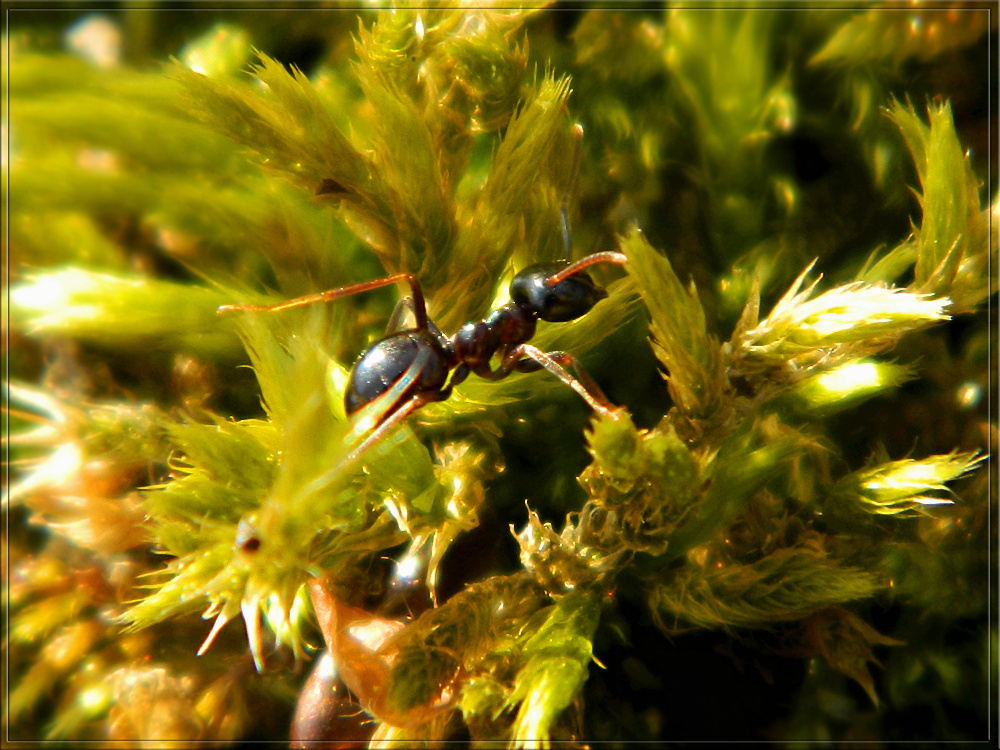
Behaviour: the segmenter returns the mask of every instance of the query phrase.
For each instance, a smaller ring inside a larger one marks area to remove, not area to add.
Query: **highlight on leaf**
[[[934,507],[953,504],[947,484],[972,471],[985,461],[985,457],[970,453],[954,453],[919,459],[906,459],[891,461],[881,452],[874,456],[870,467],[846,475],[830,489],[831,501],[845,504],[872,514],[888,516],[904,516],[930,512]]]
[[[840,286],[814,296],[819,279],[801,291],[812,264],[795,281],[764,321],[757,323],[755,313],[741,323],[732,343],[734,355],[740,369],[769,368],[793,362],[797,368],[807,368],[821,363],[827,367],[850,358],[859,358],[890,348],[904,334],[947,319],[948,300],[906,290],[856,282]]]
[[[810,411],[829,413],[850,408],[867,399],[883,393],[916,377],[915,367],[865,359],[845,363],[798,381],[792,388],[793,396],[802,407]]]

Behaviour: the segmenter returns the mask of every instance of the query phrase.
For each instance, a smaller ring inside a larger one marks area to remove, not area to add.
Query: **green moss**
[[[544,3],[472,9],[446,1],[430,7],[282,9],[267,17],[221,10],[192,14],[134,7],[105,19],[73,13],[12,16],[4,117],[9,278],[12,480],[6,492],[11,700],[3,721],[19,739],[228,741],[286,739],[296,699],[295,734],[323,724],[324,739],[433,744],[462,737],[523,747],[566,741],[717,739],[720,715],[742,739],[981,739],[986,710],[945,716],[986,678],[984,651],[952,645],[966,633],[996,648],[987,624],[988,468],[996,431],[982,410],[990,388],[988,311],[998,213],[985,157],[987,9],[551,8]],[[516,373],[498,383],[472,375],[445,401],[424,405],[371,443],[365,441],[407,394],[405,380],[349,417],[344,402],[352,359],[384,334],[402,283],[292,310],[258,308],[400,272],[419,279],[430,317],[446,335],[504,305],[515,272],[563,257],[563,209],[572,228],[571,257],[616,250],[626,259],[586,270],[609,294],[578,321],[539,324],[533,346],[572,355],[613,404],[599,416],[548,372]],[[295,668],[324,647],[376,725],[364,724]],[[101,56],[96,45],[118,32],[126,52]],[[745,695],[702,687],[740,685]]]

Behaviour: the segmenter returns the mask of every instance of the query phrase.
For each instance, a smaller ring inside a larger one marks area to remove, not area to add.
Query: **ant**
[[[564,322],[579,319],[608,294],[584,270],[596,264],[624,265],[627,257],[619,252],[599,252],[569,263],[570,239],[567,204],[579,166],[582,126],[573,128],[576,141],[572,173],[561,204],[561,228],[567,261],[530,265],[514,276],[509,288],[510,301],[478,322],[468,322],[451,337],[444,335],[429,318],[420,284],[413,274],[403,272],[270,305],[223,305],[217,311],[277,311],[341,298],[405,281],[412,295],[401,300],[391,317],[386,336],[364,350],[351,371],[345,395],[345,406],[348,416],[391,391],[386,398],[390,405],[377,421],[371,434],[345,459],[345,465],[352,462],[424,404],[446,400],[454,388],[472,373],[489,380],[500,380],[514,372],[529,373],[545,368],[579,394],[596,412],[614,419],[614,407],[572,355],[562,351],[544,352],[528,343],[535,333],[537,321]],[[415,327],[396,331],[402,308],[409,308],[415,319]],[[496,370],[489,364],[494,354],[501,358]],[[566,368],[575,369],[575,379]]]

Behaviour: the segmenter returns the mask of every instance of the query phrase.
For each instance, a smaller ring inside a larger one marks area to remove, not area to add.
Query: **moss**
[[[988,710],[971,689],[989,680],[986,574],[993,424],[989,421],[990,309],[998,211],[987,154],[986,6],[957,9],[568,8],[498,2],[491,7],[285,8],[268,15],[219,10],[195,14],[135,6],[110,14],[16,12],[10,17],[4,193],[8,203],[10,480],[6,491],[10,688],[4,723],[18,739],[224,742],[368,737],[372,746],[468,739],[477,744],[700,739],[982,739]],[[354,357],[415,311],[392,305],[416,277],[432,320],[446,335],[504,305],[515,272],[562,258],[569,227],[571,259],[607,252],[587,271],[608,295],[575,321],[539,324],[531,345],[558,355],[575,388],[527,365],[498,382],[469,375],[449,396],[378,427],[406,398],[415,370],[351,415],[344,403]],[[392,275],[398,280],[346,295],[320,293]]]

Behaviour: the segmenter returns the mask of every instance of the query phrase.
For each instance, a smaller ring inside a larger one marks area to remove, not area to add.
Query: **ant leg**
[[[545,285],[551,287],[585,269],[590,266],[602,263],[620,265],[626,265],[627,257],[623,253],[612,251],[606,251],[588,255],[553,274],[545,279]]]
[[[387,336],[400,330],[404,314],[408,311],[413,312],[413,301],[412,297],[407,296],[398,301],[389,319],[386,329],[385,335]]]
[[[408,392],[422,373],[431,355],[428,350],[422,350],[400,378],[385,393],[378,397],[374,403],[384,407],[379,417],[358,420],[349,436],[352,440],[370,430],[368,436],[350,452],[338,469],[353,462],[414,411],[428,403],[445,400],[450,396],[453,387],[450,383],[437,391],[416,393],[407,399]]]
[[[427,398],[425,394],[418,394],[413,396],[394,411],[371,432],[361,443],[352,450],[338,467],[338,472],[347,466],[353,463],[364,454],[387,434],[401,424],[407,417],[426,403],[434,399]]]
[[[407,392],[419,376],[431,355],[426,351],[422,351],[399,379],[392,387],[373,402],[385,406],[379,417],[368,416],[358,420],[351,431],[345,438],[345,442],[352,443],[359,436],[370,430],[369,434],[338,463],[333,468],[311,482],[303,490],[304,494],[309,495],[327,486],[351,464],[359,458],[414,411],[427,403],[447,399],[451,392],[450,385],[436,392],[417,394],[404,401]]]
[[[501,379],[514,371],[529,372],[544,368],[557,377],[581,396],[593,410],[608,418],[617,419],[614,406],[572,355],[564,352],[555,352],[547,353],[529,344],[521,344],[513,349],[503,358],[500,370],[494,373],[493,379]],[[577,374],[575,378],[566,370],[566,365],[572,366]]]
[[[382,278],[325,291],[297,298],[273,305],[222,305],[216,311],[222,313],[236,311],[265,311],[274,312],[324,301],[331,301],[344,297],[383,287],[403,280],[411,287],[414,313],[418,329],[427,329],[428,323],[425,303],[419,283],[414,274],[400,273]]]
[[[562,351],[551,351],[543,353],[550,359],[565,369],[572,368],[572,373],[585,389],[599,401],[610,406],[610,401],[596,383],[573,355]],[[517,372],[527,373],[536,372],[544,368],[543,364],[535,359],[521,359],[516,362],[514,367]]]
[[[319,491],[331,484],[343,473],[345,469],[357,460],[390,431],[422,404],[419,400],[419,396],[415,396],[396,410],[392,415],[377,427],[341,461],[334,465],[334,467],[314,480],[304,487],[301,494],[307,496]]]
[[[364,454],[387,434],[396,428],[412,413],[428,403],[445,400],[450,396],[452,388],[449,384],[439,391],[431,393],[421,393],[413,396],[394,411],[383,421],[355,448],[351,451],[338,468],[339,470],[355,461]]]
[[[386,331],[387,336],[400,330],[404,312],[407,310],[414,312],[414,303],[412,297],[403,297],[396,305],[390,318]],[[442,342],[446,341],[446,338],[433,322],[428,317],[426,320],[427,325],[426,328],[437,338]]]

